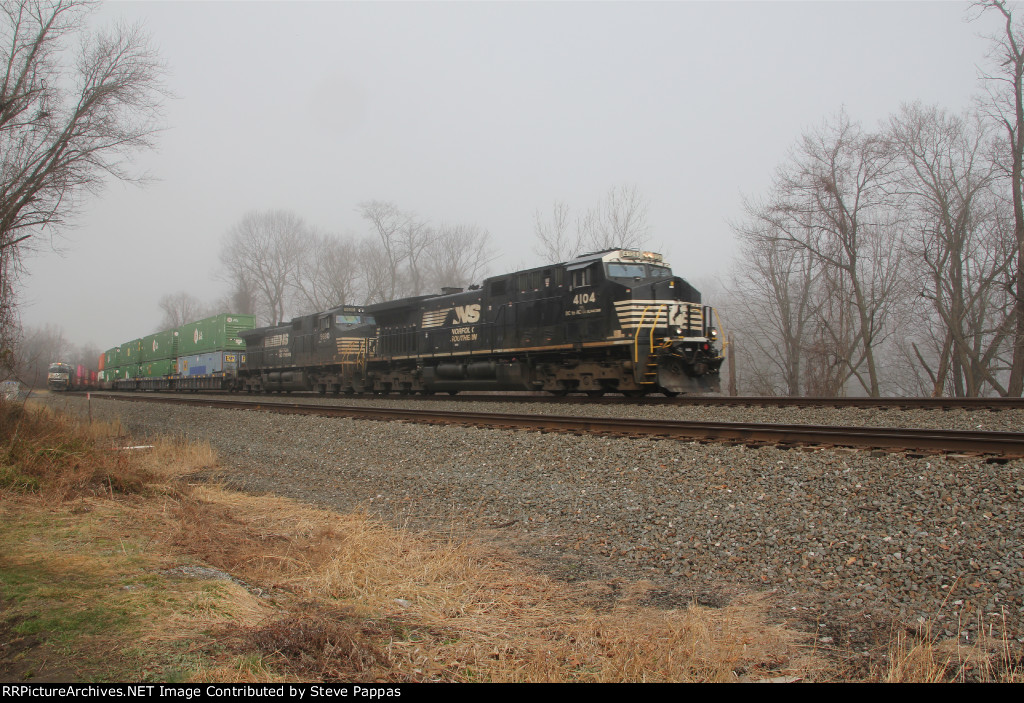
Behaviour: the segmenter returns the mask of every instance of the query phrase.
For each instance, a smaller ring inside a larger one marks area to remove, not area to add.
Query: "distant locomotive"
[[[239,332],[246,345],[245,359],[239,366],[235,388],[252,392],[314,390],[323,393],[420,393],[478,391],[546,391],[556,394],[584,392],[595,397],[613,391],[634,397],[653,391],[666,394],[718,392],[722,356],[713,322],[714,309],[701,304],[700,293],[682,278],[674,276],[659,254],[630,250],[610,250],[578,257],[571,261],[493,277],[468,290],[447,289],[440,294],[408,298],[362,307],[342,307],[293,319],[291,323]]]
[[[70,365],[60,362],[54,362],[49,365],[47,372],[47,389],[55,391],[65,391],[70,389],[72,385],[72,369]]]
[[[95,371],[90,371],[82,365],[75,367],[63,362],[54,362],[49,365],[47,372],[47,389],[55,391],[86,390],[97,386],[97,376]]]

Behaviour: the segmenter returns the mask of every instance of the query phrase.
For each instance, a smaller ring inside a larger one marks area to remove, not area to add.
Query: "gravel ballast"
[[[804,450],[559,434],[277,415],[92,399],[92,416],[98,419],[119,419],[137,437],[164,433],[210,442],[222,459],[221,479],[238,488],[287,496],[343,511],[364,509],[415,529],[450,531],[499,541],[539,560],[541,566],[558,577],[611,582],[621,578],[651,580],[652,604],[677,608],[692,602],[720,605],[740,594],[765,592],[779,615],[808,627],[821,642],[860,649],[890,638],[894,626],[928,631],[969,644],[988,634],[1024,643],[1024,542],[1023,537],[1024,463],[949,455],[916,458],[903,454],[834,449]],[[542,412],[709,420],[1019,430],[1020,412],[714,408],[618,406],[545,406]],[[528,413],[523,405],[466,403],[452,409]],[[84,398],[52,397],[54,405],[84,412]]]

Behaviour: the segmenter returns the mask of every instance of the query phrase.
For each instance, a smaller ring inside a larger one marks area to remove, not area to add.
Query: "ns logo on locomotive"
[[[456,393],[461,390],[579,392],[597,396],[610,391],[635,396],[655,391],[665,394],[718,392],[722,356],[712,308],[701,304],[700,292],[674,274],[658,253],[618,249],[584,255],[570,261],[492,277],[469,289],[446,289],[439,295],[418,296],[361,307],[346,306],[294,319],[285,325],[239,331],[247,350],[232,387],[251,392],[306,390],[336,393]]]

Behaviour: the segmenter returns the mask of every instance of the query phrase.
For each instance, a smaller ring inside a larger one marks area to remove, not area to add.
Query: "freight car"
[[[614,391],[634,397],[655,391],[666,394],[718,392],[721,356],[712,308],[701,303],[700,293],[672,271],[657,253],[618,249],[585,255],[568,262],[488,278],[479,286],[360,307],[343,307],[297,318],[288,324],[240,332],[246,344],[246,360],[238,368],[237,388],[252,392],[314,390],[321,393],[458,392],[462,390],[580,392],[595,396]]]
[[[240,315],[228,313],[207,318],[127,342],[104,352],[99,361],[102,387],[120,390],[234,390],[237,386],[237,368],[244,355],[245,344],[238,334],[243,330],[254,328],[255,320],[252,315]]]

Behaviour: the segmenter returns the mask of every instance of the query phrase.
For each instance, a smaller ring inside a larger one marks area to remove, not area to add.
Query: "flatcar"
[[[556,394],[583,392],[593,396],[616,391],[633,397],[656,391],[665,394],[718,392],[722,356],[712,308],[702,304],[699,291],[675,274],[658,253],[616,249],[580,256],[570,261],[492,277],[468,289],[445,289],[441,294],[406,298],[363,307],[342,307],[293,319],[291,323],[239,332],[247,347],[246,361],[239,365],[237,387],[252,392],[315,390],[321,393],[421,393],[475,391],[545,391]]]

